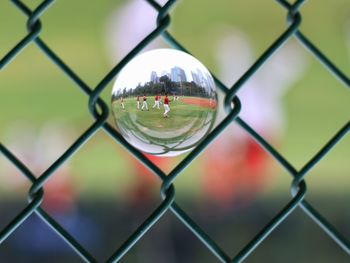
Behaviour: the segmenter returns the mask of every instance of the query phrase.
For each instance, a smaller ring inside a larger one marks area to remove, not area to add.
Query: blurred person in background
[[[156,27],[157,13],[154,8],[144,0],[134,0],[127,2],[113,13],[107,24],[106,36],[107,48],[109,56],[112,58],[111,63],[115,64],[116,63],[125,56]],[[140,162],[128,155],[133,165],[133,170],[132,174],[135,176],[135,180],[131,184],[131,201],[134,206],[137,202],[144,203],[153,198],[155,189],[155,184],[158,179],[155,175],[146,168]],[[158,166],[163,167],[168,167],[169,159],[146,154],[144,156]],[[149,50],[166,46],[160,37],[153,41],[142,50],[143,52]],[[167,1],[163,0],[158,2],[162,5]]]
[[[33,174],[37,177],[43,173],[53,162],[63,154],[72,141],[72,129],[57,121],[49,122],[37,131],[27,123],[18,122],[8,129],[8,134],[9,150],[31,170]],[[56,220],[71,234],[81,240],[86,240],[86,244],[92,246],[97,246],[99,242],[97,227],[93,222],[81,215],[78,209],[76,183],[72,177],[72,173],[68,163],[66,162],[44,183],[44,198],[41,207]],[[63,242],[53,230],[48,229],[39,218],[35,215],[28,218],[24,224],[30,226],[22,229],[24,231],[18,231],[18,238],[14,240],[14,246],[18,249],[22,250],[34,256],[49,253],[56,251],[67,252],[70,248]],[[13,169],[4,172],[10,176],[6,180],[7,190],[15,192],[29,191],[28,185],[32,184],[18,171]]]
[[[8,128],[8,141],[10,141],[9,148],[32,171],[34,175],[39,176],[65,151],[69,141],[71,141],[71,133],[68,128],[58,122],[48,123],[37,131],[27,123],[19,122]],[[43,207],[50,212],[60,212],[65,213],[74,210],[75,189],[72,181],[70,167],[66,162],[56,171],[44,185],[44,189],[45,193],[44,198]],[[20,173],[10,169],[9,185],[15,191],[25,190],[29,181]],[[27,132],[23,133],[24,129]]]
[[[252,139],[248,133],[244,131],[236,124],[231,124],[208,148],[204,155],[202,184],[203,197],[225,209],[231,207],[236,203],[246,203],[262,190],[269,181],[270,168],[268,154],[262,147]],[[274,54],[270,60],[262,67],[254,77],[246,82],[237,93],[241,101],[242,107],[239,116],[252,127],[266,140],[274,145],[278,145],[283,135],[285,120],[282,101],[287,89],[293,85],[300,77],[305,67],[305,59],[298,46],[288,42],[278,53]],[[254,62],[252,47],[250,42],[243,32],[233,28],[224,27],[224,33],[217,43],[217,64],[219,68],[218,77],[227,87],[231,87],[248,69]],[[222,120],[226,115],[221,107],[218,113],[218,119]],[[224,98],[220,93],[222,102]]]
[[[107,48],[109,56],[112,58],[111,63],[115,64],[126,55],[156,27],[156,21],[158,13],[145,0],[133,0],[127,2],[113,13],[107,25]],[[127,155],[132,164],[132,174],[134,178],[131,183],[130,188],[127,192],[130,195],[128,197],[130,209],[132,218],[143,217],[146,213],[148,214],[150,210],[149,206],[153,203],[158,185],[159,180],[156,175],[151,172],[141,163],[129,154]],[[161,228],[158,227],[152,242],[157,243],[148,248],[147,244],[139,247],[140,262],[144,262],[146,257],[151,263],[153,258],[158,262],[179,262],[178,256],[174,252],[173,235],[170,231],[173,229],[163,224]],[[165,172],[171,164],[170,158],[160,157],[148,154],[143,155]],[[153,49],[167,47],[160,36],[143,49],[142,52]],[[183,257],[186,258],[186,249],[183,249]],[[160,4],[164,4],[166,0],[156,1]],[[160,105],[162,98],[159,97]]]

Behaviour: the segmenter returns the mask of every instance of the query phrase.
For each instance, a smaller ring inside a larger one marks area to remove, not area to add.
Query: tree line
[[[143,85],[139,84],[134,88],[130,88],[124,87],[124,89],[121,89],[112,95],[112,100],[120,99],[121,97],[125,98],[130,97],[142,96],[144,95],[149,96],[162,95],[166,94],[171,95],[175,94],[178,96],[184,96],[201,97],[205,98],[210,97],[212,92],[210,87],[205,87],[197,85],[194,81],[188,82],[176,82],[172,81],[169,77],[165,75],[160,77],[158,83],[152,82],[147,82]]]

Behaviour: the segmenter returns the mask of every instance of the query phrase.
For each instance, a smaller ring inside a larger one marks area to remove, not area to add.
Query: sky
[[[116,93],[120,89],[127,87],[127,89],[136,87],[139,83],[143,84],[146,82],[150,81],[151,72],[156,71],[158,76],[161,76],[161,74],[164,70],[170,73],[170,69],[177,65],[184,70],[186,74],[187,80],[192,81],[191,71],[197,72],[197,68],[204,73],[210,74],[208,70],[204,67],[202,63],[192,56],[184,52],[172,49],[156,49],[145,52],[137,56],[124,67],[118,75],[113,87],[112,93]]]

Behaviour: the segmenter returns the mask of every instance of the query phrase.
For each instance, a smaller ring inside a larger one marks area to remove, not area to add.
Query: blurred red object
[[[71,175],[67,169],[60,169],[62,170],[53,175],[44,186],[44,190],[45,192],[43,204],[44,209],[50,212],[61,213],[66,213],[70,212],[75,209],[76,205],[76,188],[74,182],[72,182],[70,177]]]
[[[248,201],[258,193],[262,189],[267,178],[268,164],[267,153],[252,139],[249,138],[244,141],[236,144],[230,140],[225,142],[231,147],[222,147],[216,143],[210,146],[204,157],[202,176],[202,190],[205,199],[209,199],[223,207],[228,206],[237,201]]]
[[[143,165],[142,163],[135,159],[131,159],[133,160],[133,175],[135,176],[135,180],[131,187],[131,194],[132,192],[131,203],[136,204],[148,203],[153,198],[156,191],[157,181],[159,181],[156,175]],[[161,168],[166,167],[169,163],[169,158],[164,157],[160,157],[148,154],[144,154],[144,156],[157,166]]]

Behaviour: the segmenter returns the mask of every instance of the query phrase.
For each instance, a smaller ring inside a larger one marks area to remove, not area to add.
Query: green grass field
[[[30,44],[12,63],[0,72],[0,134],[1,142],[7,145],[14,141],[13,128],[20,123],[27,123],[38,133],[49,123],[61,122],[72,130],[70,139],[64,142],[64,146],[68,146],[94,122],[88,111],[88,98],[52,63],[44,56],[34,44]],[[216,40],[224,32],[223,28],[230,27],[238,28],[248,36],[254,50],[255,59],[286,29],[286,11],[273,1],[210,1],[190,0],[180,2],[173,10],[170,32],[189,50],[210,69],[217,75],[218,67],[215,61]],[[303,166],[350,117],[350,97],[349,90],[332,76],[310,54],[304,51],[309,64],[302,77],[288,92],[284,98],[287,125],[282,140],[276,147],[293,164],[298,168]],[[78,0],[74,1],[56,1],[41,18],[43,28],[40,35],[55,52],[93,89],[118,61],[111,59],[110,51],[106,49],[106,25],[114,10],[128,2],[105,0],[91,2]],[[78,189],[87,196],[99,196],[120,194],[130,178],[130,158],[125,153],[122,147],[115,144],[103,131],[99,131],[94,138],[85,144],[69,162],[73,178],[80,183]],[[350,2],[346,0],[334,1],[309,1],[301,10],[303,18],[301,29],[328,57],[348,75],[350,74],[350,54],[346,42],[346,25],[349,18]],[[349,174],[350,170],[349,161],[350,139],[348,135],[311,173],[307,180],[311,181],[312,189],[318,192],[329,191],[348,191],[350,185]],[[0,57],[4,56],[8,50],[26,34],[26,17],[8,1],[3,1],[0,5]],[[177,180],[179,192],[191,194],[199,175],[194,175],[201,161],[196,161]],[[271,185],[271,193],[287,190],[291,179],[276,168],[276,180]],[[110,102],[112,83],[101,94],[106,102]],[[181,107],[173,107],[169,117],[181,113]],[[28,3],[32,8],[42,1],[38,0]],[[8,179],[9,175],[0,176],[0,182]],[[171,162],[175,164],[184,157],[178,157]],[[24,124],[21,130],[24,136],[27,131]],[[128,35],[128,28],[126,24],[124,33]],[[49,147],[43,143],[42,149]],[[0,183],[2,189],[7,187]],[[48,166],[54,159],[48,161]]]
[[[181,151],[191,149],[199,140],[195,135],[199,133],[206,134],[214,123],[216,113],[214,109],[199,105],[186,103],[185,101],[190,99],[196,101],[197,98],[186,97],[182,97],[178,100],[170,100],[168,117],[163,117],[164,109],[163,105],[160,105],[159,109],[155,106],[154,98],[150,97],[146,100],[148,108],[142,109],[142,102],[140,102],[140,109],[137,109],[136,97],[132,97],[123,99],[124,110],[119,99],[112,102],[112,110],[117,122],[118,129],[123,132],[128,140],[134,142],[135,147],[139,147],[145,143],[149,143],[153,145],[151,148],[142,148],[146,152],[151,152],[159,154],[165,153],[169,151]],[[136,141],[140,143],[137,145]]]
[[[157,109],[157,107],[153,108],[154,104],[154,100],[150,99],[147,100],[149,111],[144,110],[144,111],[137,109],[136,98],[127,98],[123,100],[125,105],[125,110],[122,109],[120,101],[114,101],[112,104],[112,108],[116,115],[121,115],[122,117],[128,114],[135,114],[138,122],[147,127],[154,127],[162,131],[173,131],[184,124],[192,122],[193,118],[197,118],[205,115],[209,112],[214,112],[214,110],[202,107],[196,105],[192,105],[184,103],[180,100],[171,102],[170,105],[169,122],[168,119],[164,120],[163,116],[164,110],[163,105],[160,105],[160,109]],[[140,109],[142,106],[142,101],[140,104]]]

